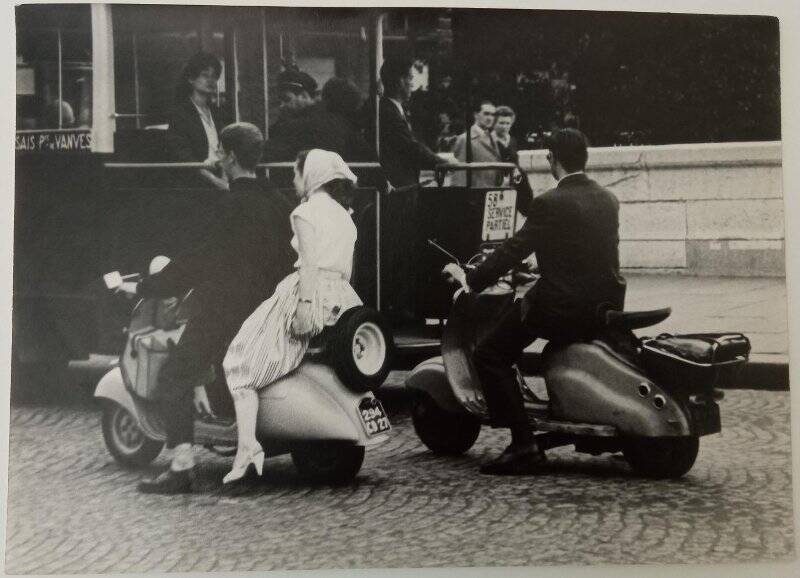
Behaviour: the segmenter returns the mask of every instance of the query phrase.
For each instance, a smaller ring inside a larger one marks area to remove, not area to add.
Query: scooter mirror
[[[112,271],[114,272],[107,273],[103,275],[103,280],[106,286],[110,290],[116,290],[122,286],[123,279],[119,271]]]

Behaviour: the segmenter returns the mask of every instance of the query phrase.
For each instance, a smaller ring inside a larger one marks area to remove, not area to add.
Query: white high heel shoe
[[[232,469],[223,479],[223,484],[228,484],[236,481],[244,477],[251,463],[254,466],[258,475],[262,475],[265,456],[263,449],[257,445],[255,447],[237,452]]]

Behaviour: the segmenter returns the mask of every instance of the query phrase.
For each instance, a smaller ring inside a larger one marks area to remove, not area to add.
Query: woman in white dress
[[[294,187],[302,203],[291,213],[292,246],[298,254],[294,272],[286,277],[277,287],[274,294],[257,308],[244,323],[229,347],[223,363],[227,382],[234,401],[238,427],[238,447],[232,470],[223,479],[224,484],[243,478],[251,462],[260,475],[263,469],[264,453],[255,436],[258,404],[257,390],[275,381],[298,367],[308,347],[310,339],[321,332],[324,327],[335,324],[343,312],[362,303],[350,284],[356,228],[345,206],[356,184],[356,177],[338,154],[318,149],[299,153],[295,168]]]

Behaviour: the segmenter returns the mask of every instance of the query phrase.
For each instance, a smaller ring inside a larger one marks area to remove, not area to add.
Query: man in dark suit
[[[512,443],[498,458],[480,468],[484,474],[522,474],[534,472],[546,458],[537,445],[527,419],[521,394],[512,367],[527,346],[538,337],[564,343],[589,338],[598,328],[598,313],[601,308],[623,309],[626,283],[619,273],[618,242],[618,202],[612,193],[588,178],[584,172],[588,154],[586,137],[577,129],[563,129],[554,133],[548,145],[551,172],[558,182],[557,187],[533,199],[526,177],[517,180],[517,188],[523,198],[520,207],[528,219],[520,231],[501,245],[477,268],[466,274],[457,265],[449,264],[444,270],[464,285],[466,290],[479,292],[491,285],[513,266],[535,252],[541,277],[529,292],[498,320],[497,324],[476,347],[474,363],[484,391],[493,427],[505,427],[511,429]]]
[[[421,169],[431,169],[446,162],[413,135],[405,107],[411,95],[411,61],[402,59],[387,59],[381,67],[380,74],[384,92],[379,104],[379,160],[388,180],[394,188],[403,188],[418,184]],[[382,285],[391,289],[387,301],[387,311],[396,324],[415,320],[415,310],[417,218],[418,189],[408,188],[400,192],[390,194],[383,206],[382,218],[383,238],[396,241],[384,245],[383,255],[386,263],[382,270]]]
[[[174,494],[191,491],[191,472],[194,466],[193,445],[194,409],[191,396],[203,393],[196,387],[209,367],[220,365],[231,341],[244,321],[260,303],[271,295],[279,282],[291,272],[295,256],[291,248],[290,204],[278,194],[264,189],[255,178],[255,168],[262,155],[263,138],[259,129],[250,123],[236,123],[223,129],[220,135],[220,163],[230,182],[230,190],[222,200],[218,217],[202,244],[177,256],[158,273],[143,279],[136,288],[136,294],[145,297],[165,297],[183,294],[190,288],[194,289],[193,306],[197,306],[178,343],[159,373],[159,386],[168,446],[175,449],[170,468],[154,479],[141,482],[137,488],[144,493]]]
[[[409,124],[405,107],[411,95],[411,62],[403,59],[387,59],[381,67],[380,74],[384,92],[379,105],[379,153],[380,161],[392,186],[396,188],[418,183],[420,170],[433,168],[444,161],[414,135]]]

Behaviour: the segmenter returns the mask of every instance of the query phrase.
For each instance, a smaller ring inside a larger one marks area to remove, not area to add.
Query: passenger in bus
[[[295,167],[294,189],[303,202],[291,213],[291,227],[295,234],[290,244],[298,254],[294,272],[281,281],[272,296],[261,304],[245,322],[231,343],[223,363],[227,382],[232,394],[237,418],[238,444],[232,470],[224,477],[223,482],[229,483],[242,478],[252,463],[260,474],[265,455],[256,438],[257,415],[259,402],[257,390],[269,385],[298,367],[308,347],[310,339],[321,332],[324,327],[334,325],[346,310],[363,304],[350,284],[357,231],[347,210],[357,178],[338,154],[318,149],[299,154]]]
[[[403,239],[405,243],[390,243],[383,251],[386,262],[383,283],[393,291],[388,300],[387,311],[395,322],[414,321],[416,314],[416,302],[415,297],[417,262],[417,208],[419,191],[412,186],[419,183],[420,169],[431,169],[446,162],[415,136],[408,121],[405,108],[411,95],[412,76],[410,59],[386,59],[380,70],[380,76],[383,87],[383,94],[379,104],[379,154],[380,162],[392,186],[402,190],[389,196],[384,206],[389,218],[382,221],[387,239]]]
[[[267,142],[265,155],[268,160],[274,162],[283,162],[294,160],[301,151],[319,148],[337,153],[347,162],[359,161],[366,162],[377,162],[377,154],[374,147],[368,144],[361,130],[360,123],[360,115],[363,98],[357,87],[346,79],[334,77],[326,82],[322,90],[322,98],[321,103],[307,108],[305,113],[281,123],[281,130]],[[385,189],[386,180],[381,169],[366,171],[359,178],[359,184]]]
[[[167,136],[167,145],[171,161],[179,162],[206,162],[209,168],[199,170],[202,183],[223,190],[228,190],[228,183],[224,176],[215,174],[215,164],[218,159],[219,135],[216,127],[219,114],[214,105],[218,90],[218,82],[221,72],[221,64],[216,57],[207,53],[201,52],[194,55],[187,63],[180,77],[176,90],[176,104],[171,114]]]
[[[317,82],[309,75],[294,68],[290,68],[279,74],[278,81],[279,115],[276,121],[270,128],[271,136],[281,135],[288,129],[284,126],[293,120],[303,117],[317,102],[316,98],[318,89]]]
[[[411,95],[412,80],[411,61],[402,59],[387,59],[381,67],[380,76],[383,87],[383,96],[380,101],[379,109],[380,131],[380,161],[393,187],[397,188],[418,183],[421,169],[431,169],[445,162],[413,134],[406,115],[406,106]]]
[[[44,127],[49,129],[56,128],[72,128],[75,124],[75,115],[72,107],[68,102],[61,100],[54,100],[45,107],[44,116]]]
[[[471,149],[471,162],[483,162],[496,163],[501,161],[500,150],[492,132],[495,123],[496,109],[493,103],[489,100],[481,100],[473,110],[474,124],[457,138],[453,150],[456,157],[460,162],[467,162],[467,134],[468,132]],[[503,178],[503,171],[489,170],[473,170],[470,177],[471,187],[495,187],[501,185]],[[467,171],[457,171],[453,176],[452,183],[456,186],[467,186]]]
[[[517,150],[517,142],[514,136],[510,132],[514,124],[516,116],[514,110],[508,106],[502,105],[497,107],[496,112],[496,120],[492,131],[492,135],[498,147],[500,154],[500,160],[503,162],[518,163]]]
[[[194,465],[193,391],[196,404],[208,413],[211,409],[203,403],[203,388],[196,387],[209,367],[221,364],[231,341],[243,323],[263,300],[274,292],[279,282],[291,272],[294,255],[291,248],[290,205],[278,194],[264,189],[256,179],[255,170],[263,151],[263,136],[257,127],[248,123],[237,123],[224,128],[220,135],[220,165],[230,181],[230,191],[222,194],[216,219],[207,232],[203,243],[178,255],[158,273],[147,277],[138,284],[137,293],[144,297],[167,297],[186,293],[189,288],[194,288],[193,313],[179,341],[159,373],[158,384],[167,436],[167,448],[175,448],[169,469],[154,479],[139,483],[139,491],[146,493],[172,494],[192,491],[192,472]]]

